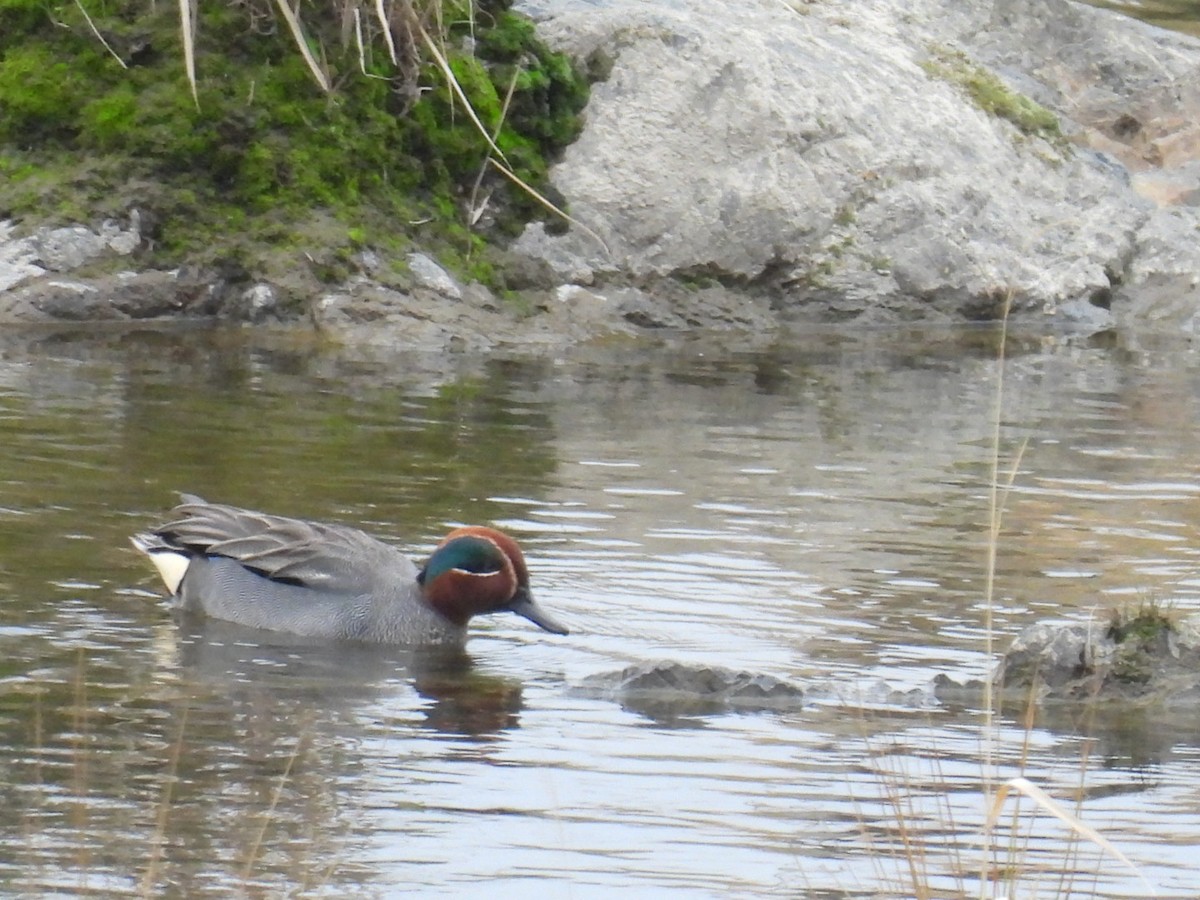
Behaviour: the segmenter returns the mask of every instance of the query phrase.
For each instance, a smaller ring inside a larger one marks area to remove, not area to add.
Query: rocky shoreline
[[[138,268],[144,237],[136,207],[123,220],[59,228],[0,224],[0,323],[209,318],[247,322],[306,322],[339,340],[481,348],[503,344],[556,344],[657,329],[698,328],[764,333],[788,323],[955,323],[994,320],[1009,306],[1016,321],[1080,331],[1148,327],[1195,333],[1200,280],[1200,41],[1066,0],[1015,0],[998,6],[981,0],[881,0],[852,6],[736,0],[716,6],[696,0],[527,0],[523,7],[548,43],[577,57],[612,61],[607,79],[594,85],[583,133],[551,173],[576,222],[560,234],[533,224],[505,252],[506,292],[459,280],[425,253],[410,253],[386,285],[374,276],[383,262],[369,249],[357,254],[354,274],[334,287],[304,276],[300,258],[294,280],[187,268],[162,272]]]

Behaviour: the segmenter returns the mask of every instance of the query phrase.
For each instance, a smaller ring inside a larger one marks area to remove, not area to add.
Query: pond
[[[1176,30],[1200,36],[1200,0],[1120,0],[1086,0],[1093,5],[1116,10],[1161,27]]]
[[[22,895],[513,896],[795,897],[978,896],[980,872],[996,880],[988,896],[1196,897],[1200,823],[1200,717],[1190,711],[1074,709],[1034,717],[943,706],[928,698],[932,677],[981,678],[1021,627],[1044,618],[1082,620],[1148,600],[1200,610],[1200,354],[1187,343],[1009,337],[1002,361],[997,331],[821,332],[755,345],[720,336],[621,341],[537,356],[417,353],[330,347],[299,334],[188,329],[95,332],[7,332],[0,336],[0,565],[1,893]],[[558,638],[510,614],[475,620],[465,654],[315,644],[220,623],[174,620],[151,568],[127,536],[160,520],[180,490],[267,511],[358,526],[422,558],[452,524],[497,523],[523,542],[537,600],[573,632]],[[595,676],[655,664],[727,668],[802,685],[807,701],[759,711],[640,704],[580,689]],[[981,839],[986,787],[1022,773],[1130,858],[1136,873],[1032,804],[1009,799],[991,852]],[[989,490],[994,459],[1006,486],[992,598],[988,601]]]

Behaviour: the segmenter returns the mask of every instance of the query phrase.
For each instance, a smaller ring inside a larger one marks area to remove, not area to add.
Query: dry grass
[[[178,778],[179,766],[182,755],[188,716],[188,710],[185,705],[182,710],[176,739],[172,746],[168,763],[168,768],[163,778],[163,785],[154,834],[152,840],[150,857],[140,884],[140,892],[145,897],[156,896],[160,868],[163,858],[172,798]]]
[[[1030,752],[1036,717],[1035,699],[1031,691],[1023,723],[1023,740],[1014,765],[1021,774],[1002,779],[997,775],[1000,732],[991,680],[985,678],[980,729],[980,777],[983,808],[978,827],[967,825],[952,804],[954,784],[942,771],[937,750],[895,746],[872,748],[864,732],[872,777],[880,791],[880,802],[892,815],[886,831],[892,843],[879,847],[864,817],[863,837],[876,855],[879,882],[904,882],[894,885],[897,894],[927,900],[938,897],[1014,898],[1024,896],[1075,898],[1097,893],[1079,885],[1081,847],[1088,844],[1130,869],[1151,897],[1155,890],[1133,862],[1107,837],[1083,821],[1081,807],[1084,790],[1075,793],[1073,810],[1040,786],[1031,770]],[[997,369],[991,429],[990,478],[984,598],[985,647],[988,660],[996,659],[994,620],[997,563],[1005,504],[1019,472],[1027,443],[1021,442],[1007,456],[1002,444],[1005,351],[1010,297],[1005,300],[996,357]],[[1033,827],[1041,815],[1062,822],[1069,834],[1063,858],[1051,874],[1032,854]],[[1164,618],[1161,607],[1143,604],[1114,614],[1114,622],[1133,627],[1148,617]],[[936,822],[936,829],[961,838],[962,842],[934,849],[930,821]],[[932,770],[917,777],[904,768],[921,759],[930,763]],[[1081,788],[1089,767],[1088,743],[1083,743],[1080,759]],[[975,854],[964,847],[978,846],[978,862],[967,861]],[[977,827],[977,841],[970,833]]]
[[[1064,823],[1073,834],[1088,841],[1131,868],[1148,889],[1153,890],[1136,866],[1112,843],[1025,775],[1009,778],[996,786],[994,750],[997,732],[994,717],[995,704],[991,678],[984,679],[984,716],[982,729],[984,817],[979,875],[979,898],[1013,895],[1021,876],[1025,848],[1020,841],[1021,826],[1032,824],[1021,811],[1019,802],[1014,805],[1004,854],[1006,861],[1002,866],[995,863],[1002,850],[997,828],[1009,797],[1025,797],[1032,801],[1036,809]],[[1014,453],[1002,484],[1001,475],[1005,350],[1012,296],[1009,291],[1004,302],[997,353],[997,377],[993,402],[991,470],[985,592],[985,614],[986,654],[989,661],[996,658],[993,613],[995,602],[995,577],[1005,503],[1015,481],[1027,443],[1023,441]],[[1025,736],[1019,770],[1027,772],[1029,742],[1034,726],[1035,701],[1031,694],[1024,723]],[[1075,896],[1068,875],[1057,896]],[[1082,761],[1081,778],[1086,772],[1086,755]]]

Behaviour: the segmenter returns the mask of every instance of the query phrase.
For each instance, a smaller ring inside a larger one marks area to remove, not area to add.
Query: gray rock
[[[491,293],[475,284],[461,290],[458,300],[449,299],[442,293],[423,287],[402,291],[361,280],[340,291],[322,296],[310,305],[310,316],[317,328],[337,339],[363,345],[435,349],[486,349],[504,341],[512,332],[511,318],[499,312]]]
[[[242,291],[239,296],[237,306],[240,318],[250,322],[261,322],[278,314],[279,300],[278,293],[272,285],[263,283],[258,283]]]
[[[97,280],[107,295],[112,306],[122,315],[132,319],[147,319],[181,314],[198,301],[202,304],[211,291],[209,284],[199,284],[181,273],[150,270],[136,273],[128,272]],[[202,305],[198,311],[202,314],[207,310]]]
[[[139,224],[140,220],[135,211],[131,219],[131,229],[125,230],[111,220],[105,221],[98,231],[80,225],[36,230],[28,239],[28,246],[37,264],[52,272],[70,272],[108,253],[128,255],[140,244]]]
[[[540,224],[529,227],[515,249],[550,266],[566,284],[635,280],[644,287],[702,270],[752,294],[767,291],[782,319],[945,320],[995,318],[1010,298],[1013,312],[1092,330],[1113,324],[1114,284],[1122,281],[1155,205],[1136,191],[1114,148],[1128,161],[1154,143],[1159,164],[1189,159],[1200,81],[1200,43],[1147,28],[1120,16],[1056,0],[1021,0],[1004,4],[942,0],[788,4],[742,0],[713,5],[702,0],[543,0],[524,4],[550,42],[582,59],[602,53],[613,60],[610,77],[594,87],[583,134],[552,172],[555,185],[598,240],[577,227],[553,237]],[[1064,130],[1103,152],[1027,135],[1011,122],[977,107],[965,90],[937,70],[959,64],[979,67],[1057,112]],[[1120,116],[1135,109],[1141,144],[1123,143]],[[1118,298],[1125,301],[1149,275],[1139,275]]]
[[[361,275],[325,297],[303,279],[243,288],[214,273],[140,273],[123,281],[108,275],[82,277],[80,266],[137,249],[141,227],[136,210],[127,224],[39,229],[19,240],[0,222],[0,320],[139,318],[154,315],[227,316],[255,321],[310,313],[317,326],[362,341],[481,348],[503,343],[558,343],[645,329],[723,328],[761,335],[788,321],[947,322],[996,318],[1006,308],[1026,320],[1086,331],[1150,326],[1196,333],[1200,317],[1200,41],[1067,0],[864,0],[850,4],[769,0],[523,0],[545,39],[581,59],[610,63],[608,79],[595,85],[581,136],[551,173],[579,223],[560,236],[532,224],[511,249],[504,270],[524,293],[518,303],[502,302],[481,286],[463,285],[425,253],[409,255],[410,283],[384,286],[385,261],[365,250],[360,256]],[[998,79],[994,97],[1034,100],[1055,114],[1065,138],[1024,129],[972,97],[959,78],[965,71]]]
[[[1100,662],[1107,645],[1101,638],[1105,628],[1098,623],[1077,624],[1037,623],[1023,630],[1014,640],[1005,654],[997,681],[1005,687],[1027,688],[1037,680],[1050,689],[1059,689],[1067,684],[1088,676]]]
[[[1059,112],[1081,141],[1118,159],[1135,172],[1150,167],[1172,169],[1200,156],[1200,41],[1190,36],[1157,28],[1108,10],[1064,0],[1007,0],[1002,4],[963,3],[969,14],[948,25],[948,39],[967,44],[976,55],[1036,99]]]
[[[1007,650],[993,680],[1003,696],[1020,701],[1032,698],[1042,701],[1114,700],[1176,704],[1200,704],[1200,616],[1186,619],[1150,608],[1086,623],[1035,623],[1022,631]]]
[[[24,237],[16,237],[13,223],[0,220],[0,292],[5,292],[24,282],[53,273],[68,273],[106,254],[130,255],[140,243],[140,217],[135,209],[131,215],[130,227],[126,230],[112,220],[105,221],[97,231],[81,225],[52,228],[39,228]],[[59,288],[52,288],[50,292],[66,297]],[[69,317],[75,319],[81,315],[73,310]],[[87,291],[76,291],[78,296],[83,297]]]
[[[37,254],[28,240],[13,237],[15,226],[9,221],[0,221],[0,294],[28,279],[37,277],[46,273],[46,269],[36,262]]]
[[[831,708],[884,709],[896,714],[920,709],[924,714],[939,705],[932,686],[926,688],[900,689],[882,680],[866,685],[846,683],[823,682],[801,685],[766,674],[671,661],[632,664],[620,670],[594,674],[571,686],[574,694],[617,702],[624,708],[665,724],[691,724],[703,717],[722,714],[796,711],[815,704]]]
[[[121,317],[109,302],[105,292],[93,284],[72,280],[56,279],[43,282],[37,292],[30,297],[32,306],[49,318],[65,321],[107,320]]]
[[[409,267],[418,284],[448,299],[457,300],[462,299],[462,288],[444,269],[428,256],[422,253],[410,253],[407,258]]]
[[[82,279],[58,276],[33,279],[0,293],[0,321],[17,322],[46,322],[121,321],[180,316],[209,317],[223,311],[235,318],[240,317],[229,310],[238,304],[230,285],[216,278],[193,272],[148,270],[143,272],[125,272]]]
[[[736,711],[747,712],[798,709],[803,706],[804,692],[800,687],[766,674],[733,671],[720,667],[687,665],[676,661],[630,665],[621,671],[600,673],[586,678],[572,689],[580,695],[614,700],[626,708],[662,722]]]
[[[40,230],[30,238],[30,246],[38,265],[52,272],[67,272],[80,267],[103,253],[107,248],[107,243],[99,234],[81,225]]]
[[[1119,323],[1127,327],[1155,326],[1192,334],[1200,333],[1200,208],[1193,206],[1175,206],[1157,209],[1138,234],[1135,250],[1118,295],[1121,301],[1114,304]]]

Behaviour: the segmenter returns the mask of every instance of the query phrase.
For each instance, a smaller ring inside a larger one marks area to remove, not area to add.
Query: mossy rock
[[[1111,677],[1125,683],[1142,684],[1148,683],[1161,666],[1161,661],[1174,655],[1172,651],[1176,633],[1175,621],[1162,609],[1154,605],[1144,605],[1134,610],[1114,612],[1106,635],[1116,645],[1111,664]]]
[[[996,75],[967,58],[963,53],[937,48],[922,66],[929,75],[960,86],[975,105],[985,112],[1011,122],[1024,135],[1043,138],[1056,147],[1062,145],[1064,141],[1057,115],[1029,98],[1011,89]]]
[[[153,226],[147,264],[207,263],[224,255],[245,256],[252,270],[256,253],[301,255],[304,222],[317,212],[345,226],[334,252],[369,245],[397,253],[416,239],[468,276],[488,278],[484,238],[512,234],[545,209],[487,162],[495,153],[434,60],[404,58],[394,68],[379,38],[360,52],[342,42],[340,7],[302,7],[307,39],[329,76],[331,92],[322,92],[271,2],[198,4],[195,99],[188,83],[176,7],[128,1],[0,0],[0,215],[45,224],[94,221],[138,207]],[[514,175],[540,192],[550,163],[578,133],[588,83],[566,58],[545,48],[528,21],[495,1],[472,10],[444,8],[445,20],[454,22],[439,39],[455,79]],[[473,193],[490,194],[489,216],[479,221],[466,207]]]
[[[1036,623],[1025,628],[1009,646],[997,675],[997,685],[1006,697],[1025,704],[1032,695],[1047,701],[1123,701],[1152,702],[1190,698],[1200,700],[1200,618],[1184,618],[1156,603],[1112,611],[1108,622]]]

